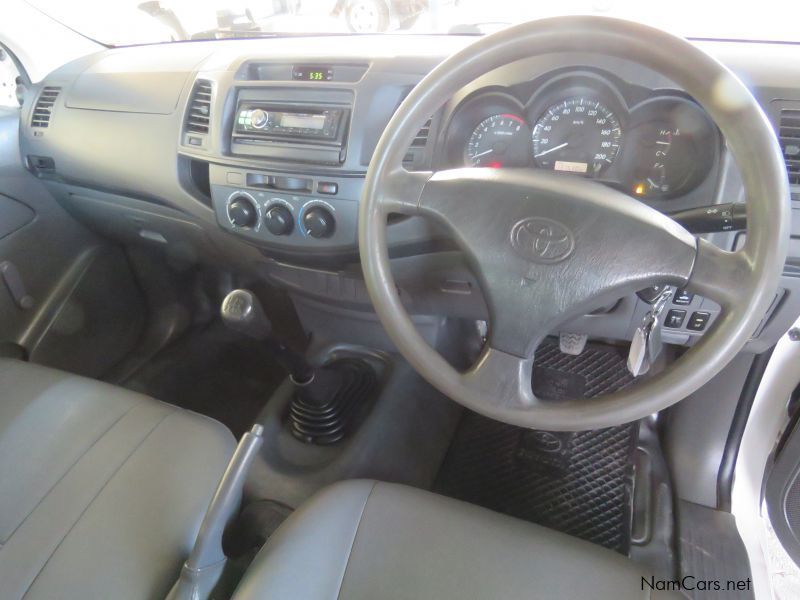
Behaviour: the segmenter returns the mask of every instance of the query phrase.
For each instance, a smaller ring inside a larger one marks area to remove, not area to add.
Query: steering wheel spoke
[[[690,291],[714,300],[724,309],[732,307],[746,290],[753,279],[753,266],[744,251],[730,252],[724,250],[699,237],[694,267],[685,288]]]
[[[480,358],[473,367],[462,375],[462,380],[465,385],[477,390],[486,401],[495,407],[502,410],[528,410],[539,402],[532,390],[532,380],[533,358],[524,358],[495,349],[490,345],[485,349]]]
[[[593,182],[544,172],[504,171],[485,169],[462,169],[438,172],[430,178],[419,196],[419,212],[446,225],[467,255],[484,289],[490,312],[489,342],[499,351],[528,358],[540,341],[564,321],[584,314],[655,282],[682,285],[687,281],[695,256],[695,239],[666,216],[622,194]]]
[[[402,167],[397,167],[388,174],[380,191],[380,205],[385,212],[407,215],[411,216],[417,214],[419,209],[418,205],[420,196],[427,183],[434,173],[430,171],[409,171]]]

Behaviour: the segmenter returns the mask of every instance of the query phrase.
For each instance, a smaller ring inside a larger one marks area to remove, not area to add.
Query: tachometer
[[[561,171],[572,172],[592,176],[598,175],[614,162],[619,152],[622,141],[622,131],[618,120],[612,111],[598,101],[581,96],[566,99],[549,107],[537,121],[532,132],[534,161],[541,167]]]
[[[479,123],[474,129],[464,150],[464,159],[466,164],[477,167],[517,167],[529,165],[529,142],[530,128],[522,117],[508,113],[490,116]]]

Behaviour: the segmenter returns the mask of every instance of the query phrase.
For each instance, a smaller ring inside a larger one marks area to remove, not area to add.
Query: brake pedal
[[[576,356],[580,355],[583,351],[586,345],[588,339],[588,335],[582,334],[563,332],[559,332],[559,343],[560,351],[565,354]]]

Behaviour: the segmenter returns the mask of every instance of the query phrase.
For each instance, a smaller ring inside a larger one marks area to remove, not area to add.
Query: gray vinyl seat
[[[0,359],[0,600],[73,599],[137,599],[163,598],[174,583],[191,548],[209,502],[236,444],[229,430],[210,419],[113,386],[39,366]]]
[[[383,600],[556,599],[560,600],[658,598],[683,597],[677,594],[642,590],[642,577],[646,575],[624,556],[569,536],[455,500],[404,486],[362,480],[337,484],[321,492],[287,520],[268,541],[246,573],[234,596],[234,600],[298,599],[309,600]]]

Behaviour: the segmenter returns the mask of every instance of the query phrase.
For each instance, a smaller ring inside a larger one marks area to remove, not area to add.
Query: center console
[[[358,202],[363,181],[360,177],[298,174],[278,171],[266,171],[211,164],[209,174],[213,205],[219,224],[224,228],[252,241],[298,249],[331,249],[351,247],[356,243]]]
[[[209,180],[213,206],[219,223],[225,229],[254,242],[307,251],[352,248],[356,242],[356,222],[363,175],[342,169],[347,156],[348,140],[354,97],[352,90],[288,86],[240,88],[235,92],[235,107],[225,120],[229,123],[228,154],[234,158],[259,159],[268,169],[241,167],[242,161],[230,161],[236,166],[210,165]],[[279,163],[286,163],[286,170],[273,169]]]

